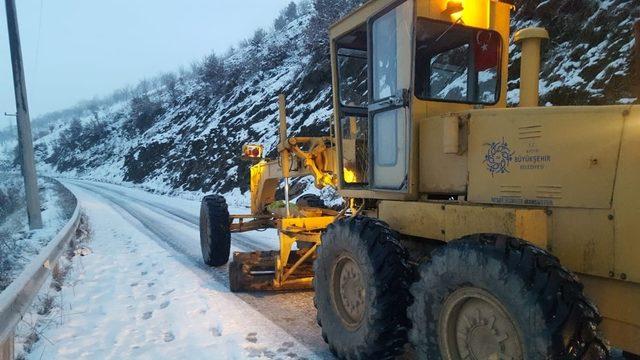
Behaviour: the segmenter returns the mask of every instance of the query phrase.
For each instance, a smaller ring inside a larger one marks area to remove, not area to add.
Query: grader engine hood
[[[468,198],[472,202],[513,205],[557,207],[597,208],[606,209],[611,207],[614,185],[618,171],[618,163],[624,134],[630,137],[631,125],[640,122],[639,110],[635,107],[633,113],[629,106],[607,106],[603,107],[571,107],[515,109],[472,111],[469,122],[469,154],[468,159],[469,185]]]

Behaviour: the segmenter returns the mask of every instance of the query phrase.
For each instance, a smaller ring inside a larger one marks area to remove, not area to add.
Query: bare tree
[[[173,105],[177,104],[179,99],[180,95],[178,88],[178,77],[173,73],[169,72],[161,75],[160,80],[161,85],[163,86],[170,98]]]

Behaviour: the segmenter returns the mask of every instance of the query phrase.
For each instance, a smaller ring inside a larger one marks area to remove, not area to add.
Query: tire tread
[[[583,293],[583,286],[575,275],[560,264],[558,258],[526,241],[504,235],[492,234],[474,234],[451,242],[447,245],[434,251],[432,259],[420,267],[420,281],[412,286],[412,296],[418,300],[428,289],[423,280],[427,272],[446,269],[446,253],[453,250],[469,253],[473,251],[500,258],[508,271],[507,276],[518,276],[526,285],[526,290],[537,295],[537,302],[543,310],[544,320],[553,342],[549,351],[557,359],[609,358],[608,347],[597,328],[602,319],[596,307]],[[410,338],[419,351],[432,351],[434,338],[427,333],[427,326],[414,326],[410,333]],[[417,300],[409,309],[409,315],[415,324],[426,320],[424,312],[419,308],[426,305]],[[563,331],[575,329],[567,343],[563,342]],[[435,331],[435,324],[429,329]]]

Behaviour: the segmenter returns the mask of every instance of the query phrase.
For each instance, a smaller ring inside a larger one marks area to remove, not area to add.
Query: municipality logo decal
[[[483,162],[486,166],[488,171],[493,175],[498,174],[508,173],[509,165],[513,159],[514,153],[509,147],[503,138],[502,140],[486,144],[489,148],[486,154]]]

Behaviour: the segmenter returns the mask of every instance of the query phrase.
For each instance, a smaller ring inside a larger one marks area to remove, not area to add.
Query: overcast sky
[[[16,0],[25,65],[30,111],[33,118],[40,114],[70,106],[81,100],[108,94],[115,89],[134,84],[139,80],[189,65],[212,51],[223,53],[228,47],[249,36],[259,27],[269,28],[279,11],[291,0],[25,0]],[[15,111],[13,88],[4,1],[0,1],[0,114]],[[0,116],[0,129],[8,125],[9,118]]]

